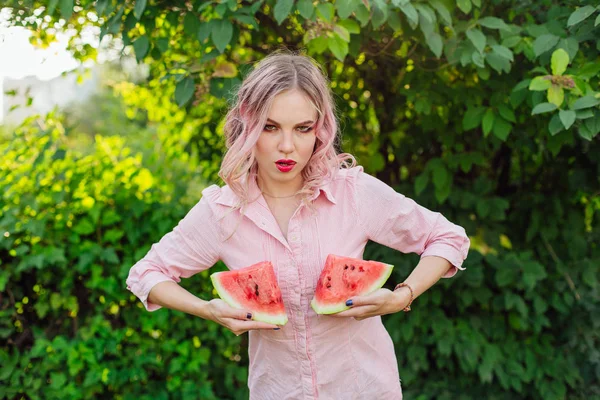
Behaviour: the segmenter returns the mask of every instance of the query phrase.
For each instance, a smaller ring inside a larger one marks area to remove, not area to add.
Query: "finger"
[[[358,317],[373,313],[377,308],[376,306],[372,305],[367,305],[363,306],[357,306],[339,313],[333,314],[332,315],[332,316],[341,317]]]
[[[229,319],[229,323],[230,329],[235,330],[243,330],[248,331],[246,330],[263,329],[268,329],[272,330],[280,327],[279,326],[272,324],[257,321],[253,321],[234,319]]]
[[[376,292],[369,295],[361,296],[355,296],[350,298],[346,301],[346,305],[354,308],[357,306],[374,305],[378,305],[380,300],[380,293]]]

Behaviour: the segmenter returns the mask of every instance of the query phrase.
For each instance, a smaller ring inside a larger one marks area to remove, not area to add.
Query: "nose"
[[[285,154],[289,154],[293,152],[295,147],[294,145],[293,138],[293,134],[290,132],[284,131],[282,130],[281,138],[278,145],[278,150]]]

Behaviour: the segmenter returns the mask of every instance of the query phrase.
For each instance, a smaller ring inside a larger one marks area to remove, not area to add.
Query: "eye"
[[[265,125],[264,130],[264,131],[273,132],[276,128],[276,126],[272,125]],[[275,129],[270,129],[273,128]]]
[[[307,133],[311,131],[312,131],[313,127],[311,126],[301,126],[297,129],[302,133]]]

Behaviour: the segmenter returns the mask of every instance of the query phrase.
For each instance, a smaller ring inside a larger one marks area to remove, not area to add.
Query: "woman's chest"
[[[285,214],[278,215],[269,211],[246,215],[239,222],[225,221],[223,227],[227,235],[227,229],[236,229],[223,246],[221,258],[228,268],[234,270],[262,261],[271,261],[285,302],[298,305],[304,303],[301,299],[311,299],[326,259],[329,254],[361,258],[367,241],[366,237],[357,226],[356,221],[338,214],[340,210],[333,207],[325,207],[312,212],[306,209],[300,209],[287,218],[286,235],[284,237],[278,218],[285,219]]]

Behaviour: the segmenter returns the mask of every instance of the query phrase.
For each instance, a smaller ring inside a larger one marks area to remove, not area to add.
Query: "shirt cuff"
[[[141,280],[127,288],[140,299],[147,311],[155,311],[163,307],[162,306],[148,301],[148,296],[152,288],[159,283],[169,281],[177,283],[176,281],[172,279],[160,272],[156,271],[152,271],[147,273],[142,280]]]
[[[466,270],[462,265],[466,258],[469,247],[469,241],[465,240],[459,251],[456,247],[446,244],[441,243],[433,244],[427,247],[421,255],[421,258],[428,256],[436,256],[441,257],[450,262],[452,266],[448,270],[441,278],[451,278],[460,270]]]

